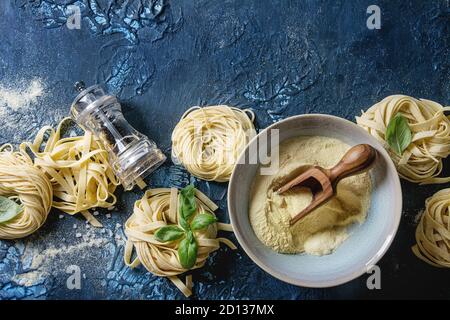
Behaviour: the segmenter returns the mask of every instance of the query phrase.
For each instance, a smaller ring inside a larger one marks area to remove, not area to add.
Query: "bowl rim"
[[[269,267],[259,258],[245,242],[238,229],[235,228],[236,222],[235,217],[236,213],[233,210],[231,192],[238,180],[237,173],[237,168],[242,161],[250,145],[262,134],[286,122],[293,121],[299,119],[306,120],[309,118],[320,118],[324,121],[335,121],[343,123],[344,125],[351,126],[356,129],[369,140],[372,145],[377,146],[377,151],[382,153],[390,170],[396,173],[398,172],[391,158],[388,153],[378,140],[352,121],[332,115],[324,114],[315,113],[307,114],[295,115],[279,121],[268,126],[251,139],[239,156],[237,164],[233,169],[230,179],[227,191],[227,205],[231,224],[236,238],[246,254],[250,257],[253,262],[266,272],[276,278],[285,282],[298,286],[313,288],[324,288],[337,286],[353,280],[359,277],[368,271],[368,265],[363,266],[354,272],[336,280],[329,280],[318,283],[295,279]],[[376,256],[370,260],[370,266],[374,265],[385,255],[392,243],[397,233],[402,214],[403,198],[399,175],[396,174],[393,178],[395,188],[397,193],[401,195],[394,210],[395,214],[394,227],[390,236],[381,244]]]

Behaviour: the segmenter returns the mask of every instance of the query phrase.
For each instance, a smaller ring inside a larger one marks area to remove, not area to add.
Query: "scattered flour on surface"
[[[122,226],[122,225],[118,223],[117,222],[114,230],[115,238],[116,245],[120,247],[120,246],[124,246],[126,242],[126,238],[123,231]]]
[[[414,223],[417,224],[419,223],[424,213],[424,210],[423,209],[421,210],[415,215],[414,219]]]
[[[13,88],[4,86],[0,84],[0,111],[4,113],[5,108],[9,108],[15,111],[25,108],[29,107],[37,101],[37,98],[43,96],[44,92],[44,86],[40,79],[33,79],[30,83],[26,84],[21,84],[17,85]]]
[[[92,231],[91,231],[84,234],[80,242],[74,244],[57,246],[53,246],[46,248],[42,248],[42,246],[37,246],[30,242],[27,245],[21,259],[25,272],[13,276],[12,280],[19,285],[28,287],[43,283],[47,277],[53,273],[59,271],[56,269],[61,267],[58,263],[58,261],[64,261],[64,257],[69,257],[75,255],[79,256],[83,254],[89,254],[89,248],[101,248],[112,240],[105,237],[99,237]]]

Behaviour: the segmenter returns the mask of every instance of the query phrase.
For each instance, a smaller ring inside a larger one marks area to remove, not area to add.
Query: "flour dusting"
[[[33,79],[30,83],[26,84],[21,84],[13,88],[0,85],[0,109],[9,108],[15,111],[20,109],[27,108],[33,104],[37,102],[37,98],[43,96],[44,92],[44,86],[40,79]],[[1,110],[2,112],[5,110]]]
[[[414,223],[417,225],[420,221],[424,213],[424,210],[423,209],[421,210],[415,215],[414,219]]]
[[[65,261],[65,258],[72,256],[82,257],[79,255],[89,254],[89,248],[101,248],[111,241],[111,239],[103,236],[98,236],[96,232],[92,229],[88,229],[83,235],[81,241],[75,244],[57,246],[53,245],[47,248],[43,249],[39,246],[35,246],[32,242],[28,243],[21,258],[22,262],[26,269],[25,272],[14,275],[12,281],[22,286],[30,287],[44,282],[47,277],[57,270],[53,269],[59,266],[57,261]]]

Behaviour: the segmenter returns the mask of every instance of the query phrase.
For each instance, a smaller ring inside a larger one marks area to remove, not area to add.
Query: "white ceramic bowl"
[[[228,206],[230,218],[237,238],[240,244],[251,259],[266,272],[283,281],[300,286],[311,287],[327,287],[334,286],[347,282],[360,276],[368,271],[382,257],[389,247],[395,236],[400,220],[402,208],[402,194],[398,174],[388,154],[377,140],[353,123],[347,120],[329,115],[311,114],[295,116],[269,126],[250,142],[234,170],[228,187]],[[350,145],[366,143],[377,149],[379,155],[374,166],[371,171],[371,176],[373,187],[371,198],[371,204],[366,221],[360,225],[356,225],[350,228],[350,237],[339,247],[332,254],[320,257],[302,254],[291,255],[278,253],[263,245],[256,236],[250,224],[248,216],[248,205],[251,186],[260,163],[252,164],[244,163],[243,157],[249,158],[250,150],[261,143],[261,135],[269,133],[271,129],[279,129],[280,143],[289,138],[299,136],[318,135],[336,138]]]

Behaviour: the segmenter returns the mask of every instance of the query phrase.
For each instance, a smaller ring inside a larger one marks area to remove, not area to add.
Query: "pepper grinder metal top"
[[[71,107],[71,115],[75,122],[84,129],[91,132],[100,139],[107,150],[111,166],[125,190],[131,190],[136,183],[142,187],[143,179],[160,166],[166,160],[166,156],[161,152],[153,141],[133,128],[126,120],[123,115],[120,104],[115,96],[108,95],[101,86],[95,85],[85,88],[84,82],[80,81],[74,85],[79,94],[74,100]]]

